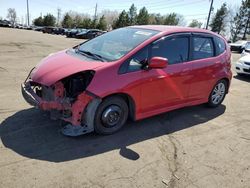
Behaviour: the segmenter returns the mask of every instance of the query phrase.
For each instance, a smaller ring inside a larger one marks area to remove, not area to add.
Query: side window
[[[220,55],[221,54],[226,50],[226,46],[224,40],[218,37],[216,37],[214,38],[216,50],[216,55]]]
[[[142,66],[142,65],[148,57],[148,47],[147,47],[143,49],[138,52],[127,61],[129,61],[128,70],[127,72],[131,72],[141,70]]]
[[[206,58],[213,57],[214,55],[214,50],[213,45],[212,38],[204,37],[193,37],[193,51],[192,49],[193,56],[193,60],[201,59]]]
[[[188,61],[189,47],[189,38],[187,37],[170,37],[163,40],[161,40],[152,45],[151,53],[151,57],[153,57],[157,56],[167,58],[169,62],[169,64],[174,64],[183,62]]]

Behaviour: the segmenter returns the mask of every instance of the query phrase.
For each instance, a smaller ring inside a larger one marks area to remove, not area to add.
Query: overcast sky
[[[76,11],[80,13],[86,13],[92,16],[94,15],[96,2],[97,4],[97,12],[107,9],[112,10],[122,11],[123,9],[128,10],[132,3],[134,3],[138,10],[144,6],[147,8],[150,13],[156,13],[165,14],[169,13],[174,12],[184,15],[187,22],[189,22],[193,19],[197,19],[200,21],[204,22],[207,16],[209,10],[210,2],[209,0],[98,0],[94,1],[88,0],[29,0],[29,4],[30,14],[31,20],[41,15],[44,15],[48,13],[52,13],[55,17],[57,14],[57,10],[59,7],[62,11],[62,15],[66,12],[70,10]],[[20,23],[26,23],[26,0],[0,0],[0,17],[5,19],[7,15],[7,8],[15,8],[17,12],[18,19]],[[215,10],[221,6],[225,1],[230,7],[235,7],[240,6],[241,0],[214,0],[214,6]]]

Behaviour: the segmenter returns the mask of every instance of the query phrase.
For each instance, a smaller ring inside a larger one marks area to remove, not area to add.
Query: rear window
[[[220,55],[221,54],[226,50],[226,46],[224,40],[218,37],[216,37],[214,38],[216,50],[216,55]]]
[[[193,48],[192,52],[193,56],[193,60],[203,59],[206,58],[213,57],[214,55],[214,51],[212,38],[206,37],[193,37]]]

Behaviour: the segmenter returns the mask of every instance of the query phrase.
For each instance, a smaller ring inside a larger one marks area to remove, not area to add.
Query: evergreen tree
[[[135,25],[136,24],[137,10],[134,4],[132,4],[130,8],[128,13],[129,21],[129,25]]]
[[[223,3],[223,4],[217,11],[215,15],[212,20],[211,24],[210,25],[212,31],[215,32],[220,33],[221,31],[225,31],[225,25],[226,27],[225,19],[228,13],[227,7],[226,3]]]
[[[236,14],[232,21],[231,22],[231,37],[233,41],[235,41],[239,39],[239,38],[246,39],[246,34],[249,34],[250,32],[250,0],[242,0],[242,2],[239,10]]]
[[[141,8],[137,17],[137,24],[140,25],[147,25],[149,22],[149,14],[146,8],[144,6],[142,9]]]
[[[72,28],[73,26],[73,20],[71,16],[70,17],[69,13],[66,13],[64,16],[61,26],[62,24],[62,27],[67,28]]]
[[[124,27],[129,25],[129,18],[127,13],[124,9],[119,15],[118,17],[114,22],[113,26],[114,30],[116,28]]]
[[[167,15],[164,21],[164,24],[167,25],[178,25],[180,20],[179,19],[176,13],[171,13]]]
[[[103,30],[107,30],[107,24],[104,14],[99,20],[99,22],[97,26],[98,29]]]
[[[155,17],[156,24],[160,25],[164,24],[164,17],[159,14],[156,14]]]
[[[80,26],[82,22],[82,17],[78,14],[76,14],[73,20],[74,25],[73,23],[74,27],[78,27],[76,28],[80,27]]]
[[[87,18],[83,18],[79,26],[79,27],[87,29],[90,29],[91,28],[92,20],[91,19],[86,17]]]
[[[201,28],[202,24],[203,23],[198,21],[198,20],[195,19],[193,20],[192,21],[189,25],[189,27],[197,28]]]
[[[51,14],[46,14],[48,15],[44,16],[43,21],[43,25],[46,26],[55,26],[56,20],[56,18]]]
[[[43,26],[43,18],[41,16],[35,19],[34,20],[33,22],[35,26]]]
[[[91,21],[90,28],[93,29],[97,28],[97,19],[95,18]]]

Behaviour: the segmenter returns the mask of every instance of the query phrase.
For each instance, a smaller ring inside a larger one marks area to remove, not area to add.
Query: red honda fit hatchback
[[[50,112],[51,118],[64,120],[69,123],[62,130],[64,135],[75,136],[94,131],[103,134],[110,134],[116,132],[125,124],[128,117],[137,120],[148,117],[182,107],[206,103],[211,107],[216,107],[220,105],[228,91],[232,75],[230,60],[231,56],[229,47],[224,38],[210,31],[185,27],[153,26],[133,26],[114,30],[72,48],[51,55],[44,59],[32,70],[22,86],[22,95],[28,103],[43,110]]]

